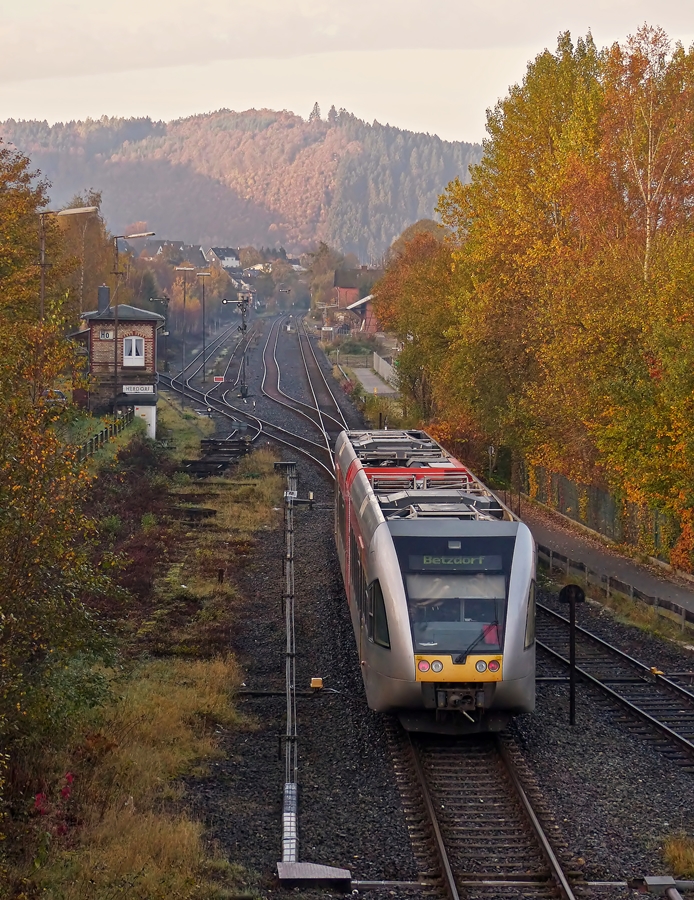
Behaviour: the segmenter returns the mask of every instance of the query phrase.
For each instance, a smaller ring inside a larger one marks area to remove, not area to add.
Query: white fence
[[[389,363],[375,352],[373,354],[373,367],[376,373],[385,381],[390,384],[395,388],[398,389],[398,381],[397,370]]]

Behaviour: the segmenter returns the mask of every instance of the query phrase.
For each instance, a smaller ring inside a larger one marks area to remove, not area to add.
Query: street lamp
[[[202,383],[206,383],[205,350],[206,352],[206,333],[205,310],[205,278],[210,277],[211,273],[209,271],[205,272],[198,272],[196,277],[202,278],[202,327],[203,349]]]
[[[115,415],[118,395],[118,309],[117,296],[119,284],[119,277],[124,273],[119,271],[119,258],[118,241],[121,239],[133,239],[154,236],[155,232],[147,232],[145,233],[139,233],[113,236],[114,248],[114,270],[113,272],[115,280],[114,293],[112,303],[114,311],[114,413]]]
[[[186,300],[187,278],[187,272],[195,272],[195,267],[175,267],[175,271],[181,271],[184,273],[183,278],[183,316],[182,339],[182,373],[185,369],[185,345],[186,323]]]
[[[41,270],[40,293],[40,318],[43,322],[45,310],[45,270],[50,265],[45,262],[45,217],[51,215],[58,217],[69,216],[83,214],[88,215],[98,211],[98,207],[92,206],[90,207],[77,207],[58,211],[48,210],[39,212],[40,220],[40,266]]]

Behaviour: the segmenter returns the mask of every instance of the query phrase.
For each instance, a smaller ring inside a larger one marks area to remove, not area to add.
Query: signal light
[[[491,660],[488,664],[488,670],[491,672],[498,672],[500,668],[500,662],[497,660]]]
[[[483,660],[479,660],[475,665],[475,668],[478,673],[482,673],[486,671],[487,667],[487,663]]]
[[[420,672],[425,672],[429,671],[430,667],[430,665],[428,661],[424,660],[420,660],[418,663],[418,668]]]
[[[431,663],[431,668],[433,672],[438,674],[442,671],[444,667],[441,661],[437,660]]]

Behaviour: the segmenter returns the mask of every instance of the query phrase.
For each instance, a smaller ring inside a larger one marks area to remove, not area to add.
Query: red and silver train
[[[501,730],[513,714],[532,711],[535,704],[535,545],[530,531],[466,468],[423,431],[343,431],[336,440],[336,542],[370,709],[398,714],[406,729],[459,733]]]

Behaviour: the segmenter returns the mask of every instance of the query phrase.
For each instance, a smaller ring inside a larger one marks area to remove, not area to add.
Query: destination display
[[[444,555],[409,555],[409,571],[438,571],[453,572],[457,571],[476,572],[502,571],[502,555],[477,555],[448,554]]]

